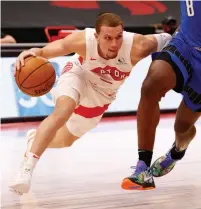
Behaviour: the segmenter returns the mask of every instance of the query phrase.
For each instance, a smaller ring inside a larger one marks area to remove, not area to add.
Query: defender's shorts
[[[154,60],[164,60],[168,62],[173,68],[176,74],[177,82],[176,86],[174,90],[179,93],[183,94],[183,99],[188,108],[195,112],[201,112],[201,51],[197,48],[190,46],[187,41],[179,31],[173,38],[171,42],[160,52],[153,53],[152,58]]]

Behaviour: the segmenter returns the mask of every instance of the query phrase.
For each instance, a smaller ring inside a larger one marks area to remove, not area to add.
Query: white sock
[[[28,131],[27,134],[28,140],[27,144],[27,148],[24,156],[26,157],[29,152],[31,149],[31,147],[33,143],[36,133],[36,129],[32,129]]]
[[[39,159],[39,158],[36,154],[29,152],[28,151],[26,158],[26,163],[28,164],[33,168],[35,168],[36,165]]]

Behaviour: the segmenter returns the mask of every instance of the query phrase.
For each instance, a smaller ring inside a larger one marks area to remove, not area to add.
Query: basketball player
[[[161,52],[153,54],[153,61],[150,67],[148,74],[143,83],[141,92],[141,97],[138,109],[138,117],[137,122],[138,132],[139,160],[137,164],[136,169],[132,175],[124,179],[121,186],[125,189],[141,190],[154,188],[154,182],[152,176],[159,177],[169,173],[174,167],[177,161],[182,159],[191,140],[195,137],[196,133],[195,123],[201,115],[201,12],[201,2],[199,1],[186,0],[180,2],[181,6],[181,20],[180,31],[176,32],[172,40]],[[166,154],[155,161],[151,167],[151,169],[149,169],[151,163],[156,129],[159,122],[160,113],[159,112],[159,102],[164,95],[172,89],[183,95],[183,100],[178,108],[174,127],[175,133],[175,141],[172,147]]]
[[[54,41],[43,48],[35,48],[22,52],[17,59],[15,65],[15,69],[18,70],[24,65],[24,59],[29,56],[41,56],[48,59],[54,57],[66,55],[74,52],[80,55],[78,58],[72,58],[64,68],[56,87],[52,92],[55,103],[55,107],[51,115],[42,122],[37,130],[30,130],[27,135],[28,139],[28,145],[20,170],[19,174],[14,183],[10,186],[11,190],[20,195],[29,191],[32,174],[37,162],[47,147],[54,148],[70,147],[74,142],[98,124],[101,119],[103,114],[115,98],[117,91],[129,75],[132,69],[139,61],[152,53],[163,48],[171,39],[171,35],[165,33],[156,35],[144,35],[130,33],[123,30],[123,23],[120,17],[112,13],[104,13],[97,18],[95,29],[86,28],[84,31],[75,32],[61,40]]]

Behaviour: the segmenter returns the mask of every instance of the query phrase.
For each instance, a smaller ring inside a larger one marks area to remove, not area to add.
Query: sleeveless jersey
[[[135,34],[123,31],[123,42],[121,47],[116,58],[107,60],[99,56],[98,51],[98,45],[96,39],[94,35],[96,29],[89,28],[85,28],[86,40],[86,59],[81,63],[84,71],[85,79],[89,81],[94,89],[105,96],[111,99],[115,99],[117,91],[124,82],[129,75],[133,67],[130,57],[131,50],[133,42],[134,35]]]
[[[190,45],[194,47],[201,47],[201,1],[195,0],[181,0],[180,4],[181,8],[181,20],[180,31]]]

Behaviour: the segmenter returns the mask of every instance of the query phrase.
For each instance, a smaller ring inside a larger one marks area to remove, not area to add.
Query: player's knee
[[[62,108],[58,110],[54,110],[52,114],[53,115],[51,115],[54,120],[54,122],[58,124],[59,123],[65,123],[67,121],[68,117],[68,112],[66,107],[64,108]]]
[[[53,113],[51,115],[54,120],[54,121],[56,124],[60,124],[63,125],[69,118],[73,112],[75,108],[76,104],[71,98],[64,96],[60,97],[56,103]]]
[[[155,60],[157,61],[153,61],[151,65],[147,76],[143,83],[141,91],[141,94],[143,97],[150,98],[149,101],[157,102],[161,100],[161,98],[165,96],[166,93],[170,90],[175,87],[176,79],[175,73],[174,72],[169,64],[164,61],[160,60]]]
[[[144,96],[148,97],[154,95],[155,90],[155,86],[151,79],[147,78],[149,79],[145,79],[142,85],[141,92],[142,96]]]
[[[143,97],[150,100],[151,101],[156,102],[160,101],[160,100],[163,95],[162,91],[160,87],[161,87],[160,82],[158,82],[154,79],[148,77],[148,78],[145,79],[142,85],[141,92],[141,97]]]
[[[62,127],[66,122],[69,119],[70,115],[68,112],[67,107],[65,107],[58,109],[54,109],[53,113],[48,117],[50,126],[55,128],[58,129]]]

